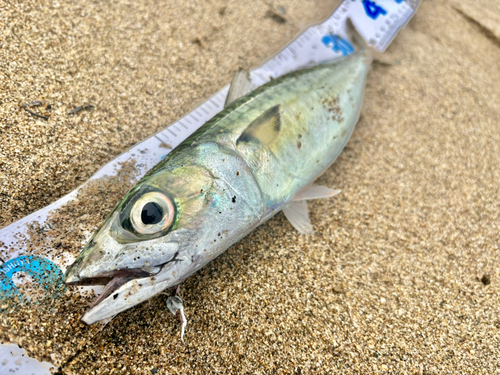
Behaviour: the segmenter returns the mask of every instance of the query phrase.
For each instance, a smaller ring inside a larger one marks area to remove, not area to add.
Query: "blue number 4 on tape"
[[[379,15],[386,15],[387,11],[383,8],[375,3],[375,2],[368,0],[363,0],[363,5],[367,15],[374,20],[377,19]],[[398,2],[397,0],[395,1]]]
[[[387,11],[382,7],[378,5],[373,1],[367,0],[363,0],[363,5],[367,15],[374,20],[378,18],[379,15],[386,15]],[[396,3],[400,4],[405,0],[394,0]]]
[[[377,19],[379,15],[386,15],[387,11],[382,7],[378,5],[373,1],[369,0],[363,0],[363,5],[366,13],[369,17],[373,19]],[[394,0],[396,3],[400,4],[405,0]]]

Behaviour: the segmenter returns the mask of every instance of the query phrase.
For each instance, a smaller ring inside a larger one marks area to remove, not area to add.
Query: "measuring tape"
[[[325,22],[309,28],[264,65],[250,72],[252,82],[256,88],[274,78],[308,65],[334,59],[355,52],[345,21],[349,18],[368,45],[381,52],[385,50],[400,29],[405,25],[415,12],[421,0],[344,0]],[[101,168],[89,181],[117,174],[121,164],[132,159],[136,161],[138,179],[196,130],[223,109],[229,86],[229,84],[193,111],[155,135],[138,144]],[[7,276],[13,274],[12,270],[19,262],[19,257],[24,256],[25,247],[18,242],[20,237],[26,234],[29,223],[38,222],[42,227],[50,212],[60,207],[77,196],[78,192],[85,184],[50,205],[0,230],[0,256],[4,263],[0,265],[0,298],[8,292],[12,292],[12,283],[7,287],[3,282],[8,283]],[[62,268],[66,267],[57,259],[50,260]],[[74,259],[65,259],[66,262]],[[52,268],[53,263],[49,262]]]

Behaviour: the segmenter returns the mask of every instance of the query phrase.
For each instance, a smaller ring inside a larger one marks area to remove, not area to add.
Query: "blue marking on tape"
[[[370,0],[363,0],[363,4],[365,11],[368,16],[374,20],[376,20],[377,19],[379,15],[385,15],[388,13],[385,9],[378,5],[374,2]]]
[[[352,45],[346,40],[342,38],[337,35],[326,35],[322,37],[322,42],[326,47],[331,48],[335,52],[340,52],[345,56],[354,52],[354,49]]]
[[[57,265],[45,258],[34,256],[20,256],[6,262],[0,266],[0,300],[7,298],[17,297],[24,301],[24,297],[18,289],[12,279],[15,273],[22,272],[30,276],[32,280],[42,287],[46,292],[57,291],[52,297],[56,297],[59,291],[65,291],[65,287],[62,278],[63,274],[61,270]]]

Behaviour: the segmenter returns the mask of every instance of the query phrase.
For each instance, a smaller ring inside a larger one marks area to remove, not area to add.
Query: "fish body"
[[[132,188],[94,235],[65,275],[68,284],[107,284],[102,294],[82,319],[89,324],[108,318],[178,284],[222,253],[229,247],[282,209],[293,213],[294,198],[317,178],[336,158],[344,147],[356,124],[361,107],[369,61],[366,55],[359,52],[337,61],[294,72],[270,82],[231,103],[169,154]],[[301,211],[294,217],[300,230]]]

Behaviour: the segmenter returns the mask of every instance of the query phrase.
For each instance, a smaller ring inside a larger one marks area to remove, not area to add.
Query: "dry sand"
[[[490,374],[500,371],[499,263],[500,259],[500,133],[498,123],[500,103],[500,8],[495,0],[425,0],[414,18],[393,43],[381,61],[376,61],[370,74],[362,118],[342,156],[319,182],[344,190],[339,197],[310,204],[316,236],[300,237],[280,214],[186,281],[181,288],[189,321],[185,347],[180,341],[178,320],[165,309],[166,295],[121,314],[105,327],[79,324],[78,318],[91,299],[66,293],[59,304],[40,318],[26,318],[37,306],[26,306],[22,320],[2,315],[0,337],[19,343],[39,359],[51,360],[64,373],[142,373],[146,374],[269,373],[400,373],[423,374],[460,373]],[[42,207],[77,186],[111,158],[182,115],[225,84],[239,65],[254,65],[273,54],[305,26],[328,15],[337,1],[289,1],[276,2],[234,1],[180,2],[68,2],[11,1],[0,4],[1,39],[0,58],[0,226]],[[47,104],[29,109],[50,117],[47,121],[27,113],[21,104],[44,100]],[[102,216],[115,202],[102,202],[94,209]],[[68,116],[68,112],[84,103],[96,106]]]

